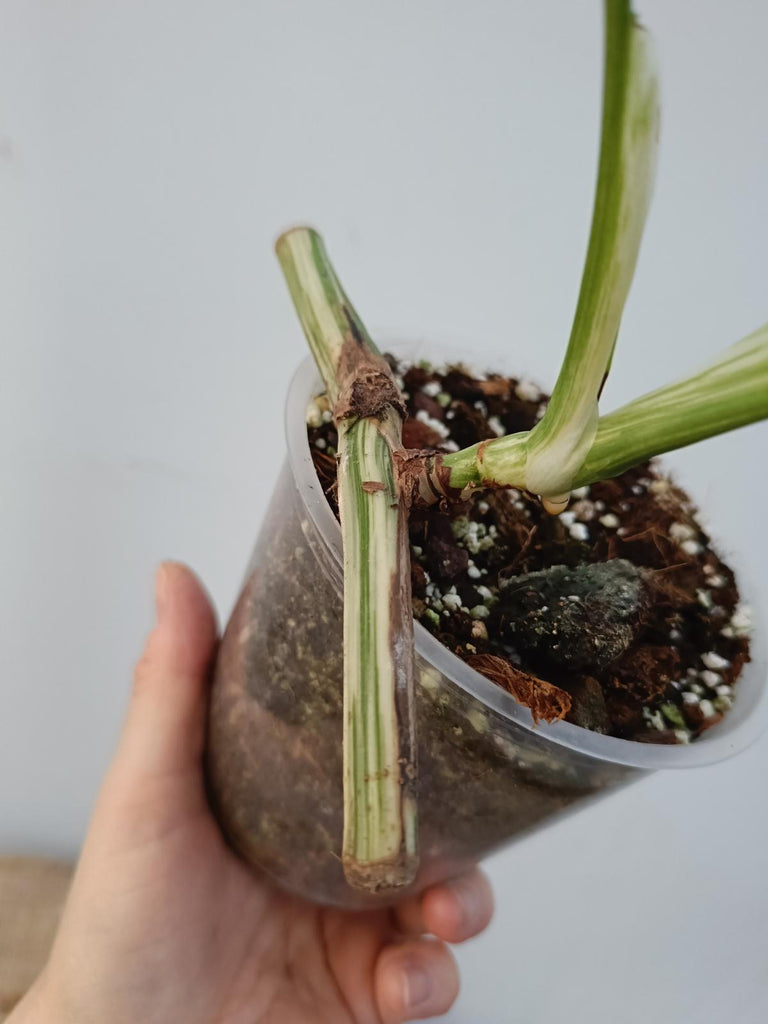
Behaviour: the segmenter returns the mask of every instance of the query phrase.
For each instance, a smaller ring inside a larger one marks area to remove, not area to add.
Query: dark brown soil
[[[688,742],[719,721],[731,705],[732,688],[749,656],[749,641],[733,573],[715,552],[691,499],[651,462],[575,493],[567,512],[556,518],[544,512],[536,496],[515,490],[478,493],[446,514],[438,509],[411,513],[413,615],[451,650],[529,706],[538,718],[564,718],[597,731],[645,742]],[[494,375],[478,379],[459,367],[407,366],[391,362],[403,383],[409,416],[404,427],[405,447],[455,450],[506,433],[530,429],[543,412],[545,398],[530,384]],[[608,636],[601,650],[610,652],[589,665],[582,656],[569,658],[563,628],[589,622],[590,596],[564,595],[556,601],[563,619],[543,602],[540,577],[525,577],[554,566],[576,567],[625,559],[641,571],[643,594],[631,624],[622,623],[622,641]],[[308,427],[314,462],[323,488],[335,509],[336,431],[320,401],[314,425]],[[533,616],[537,639],[522,626],[524,618]]]

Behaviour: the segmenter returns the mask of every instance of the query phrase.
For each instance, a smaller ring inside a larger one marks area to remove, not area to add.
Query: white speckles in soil
[[[448,438],[450,431],[448,427],[441,421],[429,416],[427,412],[423,410],[417,410],[415,418],[419,421],[423,423],[437,434],[443,439]]]
[[[700,702],[699,707],[700,710],[705,719],[713,717],[716,713],[714,705],[712,701],[705,699]]]
[[[581,541],[587,541],[589,538],[589,532],[587,526],[579,522],[575,522],[569,528],[569,534],[574,540]]]
[[[669,534],[671,541],[681,545],[684,541],[697,539],[697,531],[687,523],[677,522],[673,522],[669,529]]]
[[[687,555],[691,557],[694,557],[703,551],[703,547],[698,541],[689,539],[690,540],[684,540],[680,545],[681,550]]]
[[[316,429],[322,427],[323,419],[322,411],[315,400],[316,399],[311,399],[307,407],[306,414],[306,422],[308,426]]]
[[[730,667],[730,661],[713,651],[703,653],[701,659],[706,668],[716,671],[720,671]]]
[[[613,513],[607,513],[599,518],[599,523],[608,529],[617,529],[620,524],[619,518]]]
[[[699,673],[699,677],[704,684],[713,689],[722,683],[722,677],[712,670],[706,669]]]
[[[515,393],[517,397],[523,401],[534,402],[538,401],[541,397],[541,392],[537,385],[532,382],[525,380],[520,380],[515,387]]]
[[[721,631],[722,635],[732,638],[745,638],[751,635],[753,627],[753,616],[752,609],[746,604],[740,603],[733,614],[728,625]]]

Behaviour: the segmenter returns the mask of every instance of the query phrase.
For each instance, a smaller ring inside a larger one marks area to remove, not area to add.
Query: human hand
[[[393,1024],[444,1014],[458,995],[458,972],[446,943],[463,941],[484,930],[493,912],[488,881],[477,869],[394,909],[354,913],[314,906],[281,891],[240,861],[225,843],[205,799],[202,762],[205,733],[206,683],[216,643],[216,626],[208,598],[190,570],[169,562],[159,569],[156,583],[157,623],[137,668],[130,705],[120,744],[101,791],[49,961],[32,990],[12,1014],[8,1024],[169,1024]]]

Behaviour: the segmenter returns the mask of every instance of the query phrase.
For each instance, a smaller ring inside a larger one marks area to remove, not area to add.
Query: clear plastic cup
[[[340,531],[314,471],[306,434],[305,411],[322,386],[309,358],[299,368],[289,389],[286,412],[287,458],[275,488],[241,592],[222,641],[211,696],[207,756],[209,787],[214,808],[229,841],[247,861],[272,875],[283,887],[315,902],[353,908],[385,904],[455,874],[513,840],[658,769],[693,767],[725,759],[746,747],[760,733],[768,715],[762,637],[754,638],[752,657],[736,687],[734,707],[723,721],[689,746],[654,745],[607,737],[565,722],[534,725],[531,714],[508,693],[464,663],[416,622],[416,700],[419,747],[419,874],[410,890],[373,895],[349,887],[341,869],[342,805],[342,560]]]

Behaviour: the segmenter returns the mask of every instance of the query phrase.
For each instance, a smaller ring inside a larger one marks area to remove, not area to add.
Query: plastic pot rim
[[[415,650],[431,665],[461,689],[501,716],[555,744],[590,757],[646,771],[704,766],[726,759],[742,751],[758,738],[768,725],[768,688],[765,684],[765,656],[762,634],[757,629],[751,639],[751,661],[745,665],[735,689],[734,705],[723,720],[691,744],[669,745],[645,743],[602,735],[564,721],[534,724],[530,711],[499,686],[473,669],[445,647],[419,623],[414,622]],[[307,356],[294,373],[288,390],[285,411],[285,430],[289,464],[301,501],[327,549],[325,569],[341,589],[342,583],[342,548],[340,527],[323,492],[313,465],[306,431],[306,411],[311,398],[324,390],[312,358]],[[415,346],[392,345],[404,354],[411,354]],[[750,594],[739,573],[739,587],[742,594]]]

